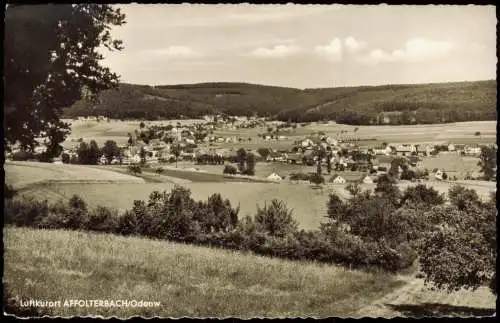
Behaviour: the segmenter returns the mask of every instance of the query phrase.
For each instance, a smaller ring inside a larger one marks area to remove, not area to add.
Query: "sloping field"
[[[349,316],[402,285],[395,277],[384,274],[373,274],[314,263],[285,261],[217,249],[204,248],[144,239],[64,231],[36,230],[21,228],[4,228],[5,262],[4,281],[8,284],[10,294],[21,298],[52,301],[77,299],[90,300],[128,300],[160,302],[158,307],[53,307],[53,314],[58,316],[89,315],[116,316],[124,319],[131,316],[192,317],[306,317]]]
[[[12,185],[18,189],[24,188],[29,185],[44,182],[68,182],[85,183],[94,182],[133,183],[143,183],[145,180],[132,176],[118,173],[101,169],[87,167],[78,165],[42,163],[36,162],[6,162],[4,166],[5,176],[6,183]]]
[[[303,185],[263,183],[222,183],[192,182],[181,185],[190,189],[195,200],[205,200],[214,193],[220,193],[222,197],[230,200],[233,206],[240,206],[240,216],[249,215],[253,216],[256,212],[258,204],[262,207],[266,201],[270,201],[275,198],[285,201],[289,208],[293,209],[294,218],[299,221],[301,227],[305,229],[316,229],[326,214],[325,207],[328,196],[328,189],[314,190],[307,185]],[[147,199],[150,193],[155,190],[162,191],[169,191],[174,187],[175,183],[152,183],[134,184],[130,183],[110,184],[99,184],[95,183],[81,184],[53,183],[33,186],[32,188],[24,190],[23,194],[54,201],[61,198],[68,199],[75,194],[80,196],[91,205],[102,205],[123,210],[130,209],[133,205],[133,201]],[[343,186],[336,189],[343,190]]]
[[[107,171],[96,167],[79,166],[85,171],[100,171],[104,173],[100,178],[87,177],[83,180],[78,173],[72,173],[72,177],[68,176],[63,172],[50,178],[50,172],[41,172],[45,177],[35,180],[31,177],[24,178],[23,173],[18,173],[17,182],[12,178],[7,182],[18,183],[16,187],[24,187],[23,194],[53,201],[61,199],[68,199],[75,194],[79,195],[92,205],[102,205],[124,210],[131,208],[134,200],[146,200],[152,191],[169,191],[177,184],[190,189],[195,200],[205,200],[214,193],[220,193],[222,197],[230,200],[233,206],[240,206],[240,216],[255,214],[258,205],[262,206],[273,199],[284,200],[292,210],[295,218],[303,229],[316,229],[323,220],[326,213],[326,204],[329,193],[333,192],[344,198],[350,198],[345,189],[346,184],[328,184],[316,189],[307,184],[293,184],[287,181],[279,183],[263,183],[211,181],[199,181],[192,178],[178,177],[178,172],[183,175],[191,173],[187,171],[178,171],[163,175],[147,174],[157,182],[150,181],[146,183],[144,179],[128,175],[122,170],[114,172],[111,167]],[[481,198],[488,199],[490,192],[496,192],[496,183],[481,181],[429,181],[422,184],[435,188],[438,192],[446,194],[453,185],[459,184],[475,190]],[[403,181],[397,185],[402,190],[419,183]],[[374,191],[376,184],[362,184],[360,188]],[[192,172],[193,174],[202,176],[210,174]],[[121,176],[128,180],[120,180]]]

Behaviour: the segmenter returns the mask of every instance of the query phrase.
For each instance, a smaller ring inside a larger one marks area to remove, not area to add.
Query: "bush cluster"
[[[344,231],[336,227],[330,226],[326,229],[311,231],[299,230],[293,215],[284,202],[273,200],[259,208],[255,216],[238,219],[239,207],[234,208],[229,201],[218,194],[214,194],[205,201],[195,201],[191,196],[191,190],[178,186],[168,192],[152,192],[147,201],[135,200],[132,208],[120,214],[115,210],[100,206],[90,209],[81,198],[74,196],[67,202],[50,203],[24,197],[4,200],[4,221],[7,225],[24,226],[36,228],[81,230],[126,235],[131,235],[238,250],[249,251],[262,255],[298,260],[308,260],[339,264],[355,268],[378,268],[391,271],[396,271],[410,266],[415,259],[409,251],[399,245],[395,247],[383,241],[371,241]]]

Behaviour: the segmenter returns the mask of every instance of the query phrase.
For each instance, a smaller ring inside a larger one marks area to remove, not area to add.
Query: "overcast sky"
[[[198,5],[130,4],[120,6],[126,17],[127,24],[113,29],[113,36],[124,41],[125,50],[114,53],[105,53],[104,64],[122,76],[122,82],[150,85],[227,81],[243,82],[304,88],[362,85],[422,83],[490,79],[496,79],[496,19],[494,6],[357,6],[323,5]]]

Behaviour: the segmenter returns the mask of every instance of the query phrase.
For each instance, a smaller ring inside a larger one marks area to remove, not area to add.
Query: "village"
[[[247,154],[253,154],[257,162],[277,165],[276,170],[262,176],[271,181],[278,182],[287,179],[295,183],[299,182],[310,183],[310,178],[305,175],[301,176],[302,170],[315,170],[304,173],[316,173],[328,175],[328,183],[341,184],[352,182],[369,184],[377,182],[379,176],[388,172],[402,180],[416,181],[429,180],[470,180],[475,178],[473,173],[469,172],[461,177],[447,173],[443,167],[427,168],[424,161],[444,155],[478,158],[481,153],[481,146],[477,144],[452,144],[374,143],[366,139],[362,144],[359,139],[342,131],[335,134],[326,134],[322,131],[311,131],[309,135],[298,136],[293,133],[296,128],[307,126],[302,124],[271,122],[263,118],[249,117],[229,117],[216,115],[206,117],[202,120],[183,125],[179,122],[157,123],[141,122],[139,128],[129,133],[127,143],[119,145],[111,153],[101,154],[98,163],[102,165],[139,165],[143,167],[161,167],[179,163],[192,166],[187,169],[194,171],[207,171],[202,166],[224,165],[238,162],[238,149],[244,149]],[[60,157],[54,159],[52,163],[78,163],[78,150],[81,143],[94,138],[72,139],[74,146],[63,150]],[[116,122],[101,116],[89,118],[80,117],[76,122],[83,124],[99,122]],[[295,166],[300,171],[293,173],[281,172],[279,165],[288,165]],[[287,143],[288,148],[272,148],[273,142]],[[255,137],[255,131],[248,137],[244,135],[246,129],[260,130]],[[223,166],[217,168],[209,167],[208,171],[222,173]],[[45,146],[35,148],[35,153],[43,153]],[[222,135],[217,132],[233,133],[238,135]],[[6,157],[12,159],[15,150]]]

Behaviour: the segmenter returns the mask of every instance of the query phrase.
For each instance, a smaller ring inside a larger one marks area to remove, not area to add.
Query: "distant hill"
[[[247,116],[257,115],[285,121],[304,122],[331,120],[352,125],[384,124],[441,123],[446,122],[496,120],[496,80],[485,81],[407,85],[396,85],[301,89],[241,83],[205,83],[181,85],[148,86],[144,85],[122,84],[115,90],[111,90],[101,93],[99,103],[93,106],[84,101],[78,101],[64,112],[67,117],[98,115],[103,115],[113,118],[155,119],[166,118],[193,118],[208,114],[223,113],[230,115]]]

